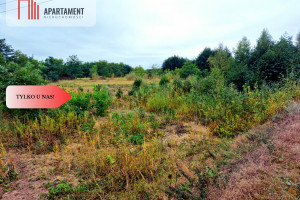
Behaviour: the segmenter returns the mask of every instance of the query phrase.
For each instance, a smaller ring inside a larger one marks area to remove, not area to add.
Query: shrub
[[[168,84],[169,82],[168,78],[166,76],[162,76],[162,77],[159,83],[160,86],[164,86]]]
[[[117,113],[113,113],[112,118],[112,120],[116,129],[115,130],[117,133],[123,135],[127,141],[132,143],[133,144],[143,144],[144,142],[144,137],[149,137],[149,133],[150,123],[146,120],[141,119],[136,115],[132,113],[128,113],[125,115]]]
[[[92,106],[93,106],[97,109],[96,110],[95,114],[99,116],[105,116],[110,105],[111,105],[112,101],[112,97],[109,92],[108,89],[104,88],[101,90],[94,89],[93,94],[93,96],[92,94],[94,100]]]
[[[38,62],[37,63],[27,62],[26,61],[25,66],[21,66],[12,62],[11,62],[4,66],[0,66],[0,104],[2,104],[1,109],[2,107],[2,112],[12,113],[12,114],[21,118],[33,118],[37,117],[40,113],[42,111],[38,110],[12,110],[7,108],[5,104],[5,99],[6,87],[10,85],[40,85],[48,83],[43,79],[42,72],[42,68],[43,70],[44,66]]]
[[[186,93],[190,92],[192,88],[192,84],[190,80],[184,80],[182,86],[184,92]]]
[[[117,93],[116,92],[116,96],[118,99],[122,98],[123,94],[123,92],[119,86]]]
[[[128,80],[135,80],[139,77],[138,76],[134,71],[132,71],[124,77]]]
[[[177,68],[181,68],[187,60],[187,59],[176,56],[171,56],[173,57],[170,57],[164,61],[162,67],[163,71],[170,70],[171,70],[171,71],[176,69]]]
[[[135,92],[134,90],[130,90],[128,93],[129,96],[133,96]]]
[[[173,87],[175,91],[179,91],[182,90],[182,86],[183,86],[181,79],[177,78],[175,80],[174,78],[172,85],[173,83]]]
[[[105,116],[108,109],[112,102],[112,97],[107,88],[103,88],[99,85],[97,85],[93,88],[93,92],[84,92],[80,90],[77,92],[70,92],[72,98],[64,105],[60,108],[68,112],[76,112],[78,116],[79,115],[84,115],[85,112],[89,112],[94,114],[98,116]]]
[[[63,105],[62,108],[69,112],[75,111],[78,115],[83,113],[91,109],[91,105],[90,103],[92,96],[91,94],[87,92],[88,93],[83,92],[80,90],[77,92],[72,92],[71,94],[72,98],[66,103],[68,104]]]
[[[134,90],[138,90],[142,84],[142,80],[140,79],[138,79],[134,81],[132,89]]]
[[[186,78],[191,75],[198,75],[200,74],[200,70],[198,69],[196,65],[190,62],[185,62],[185,63],[181,69],[179,71],[181,79],[182,78]]]

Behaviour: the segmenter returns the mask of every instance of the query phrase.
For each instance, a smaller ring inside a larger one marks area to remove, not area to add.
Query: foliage
[[[6,63],[6,59],[0,52],[0,66],[4,66]]]
[[[94,81],[94,77],[98,76],[98,69],[97,65],[93,65],[92,69],[91,67],[89,71],[91,72],[89,72],[90,76],[90,78],[91,76]]]
[[[0,108],[2,112],[6,112],[14,114],[20,117],[35,117],[41,112],[38,110],[10,110],[6,108],[5,103],[5,96],[6,88],[10,85],[41,85],[46,83],[47,82],[43,79],[42,72],[44,66],[40,63],[36,61],[27,61],[27,62],[24,66],[20,66],[20,65],[13,62],[10,62],[3,66],[0,66]]]
[[[47,199],[52,200],[57,199],[57,197],[60,197],[72,195],[76,195],[80,196],[85,193],[88,192],[88,188],[89,189],[87,185],[81,184],[75,187],[72,186],[69,182],[61,180],[58,184],[50,183],[49,184],[48,189]]]
[[[173,80],[172,84],[175,91],[180,91],[182,88],[182,83],[181,79],[177,78]]]
[[[141,87],[142,83],[142,80],[140,79],[138,79],[134,81],[133,86],[132,85],[133,90],[137,90]]]
[[[81,66],[82,66],[82,61],[80,61],[78,57],[76,55],[72,55],[71,57],[70,55],[65,64],[64,76],[74,79],[74,78],[83,77]]]
[[[24,121],[16,119],[8,128],[12,130],[5,133],[7,137],[6,142],[13,144],[18,147],[22,147],[33,151],[37,153],[43,153],[51,151],[55,151],[58,146],[67,142],[68,138],[77,134],[81,131],[86,131],[91,130],[94,122],[86,115],[79,116],[74,112],[56,111],[56,114],[52,117],[45,115],[40,115],[40,117],[34,120],[30,120]],[[86,127],[89,126],[89,129]]]
[[[299,50],[288,35],[275,42],[265,30],[255,48],[251,48],[249,41],[245,38],[239,43],[233,57],[228,49],[221,44],[218,49],[213,50],[206,48],[193,63],[179,57],[170,59],[169,66],[163,71],[155,68],[146,71],[140,67],[133,70],[124,64],[110,63],[104,61],[83,63],[75,56],[66,63],[61,60],[50,57],[41,63],[19,52],[15,52],[8,59],[0,54],[0,77],[2,101],[7,84],[45,84],[44,79],[55,80],[63,78],[72,78],[79,76],[89,76],[95,74],[106,77],[123,76],[131,72],[126,78],[133,77],[134,82],[128,95],[123,95],[123,91],[129,91],[131,86],[115,84],[112,79],[97,82],[107,82],[110,88],[96,84],[92,90],[88,88],[97,81],[87,79],[70,81],[71,100],[58,109],[30,111],[20,110],[0,112],[0,145],[0,182],[9,180],[16,174],[12,169],[6,177],[8,159],[4,148],[16,148],[33,153],[53,153],[56,171],[63,174],[72,174],[81,181],[78,185],[63,181],[48,184],[48,199],[165,199],[169,198],[182,199],[201,199],[206,197],[209,185],[216,185],[218,180],[223,178],[220,168],[233,158],[240,158],[241,154],[230,146],[235,137],[251,128],[272,118],[286,106],[290,100],[298,101],[300,95],[298,74],[299,60]],[[83,85],[77,89],[73,87],[88,80],[91,85]],[[146,74],[154,80],[141,80]],[[257,134],[256,137],[265,140],[265,134]],[[184,60],[183,64],[176,68],[174,66]],[[75,66],[79,66],[79,71],[75,70]],[[74,77],[69,75],[74,72]],[[126,82],[132,84],[132,80]],[[117,90],[116,95],[112,95]]]
[[[196,59],[195,62],[195,63],[197,66],[201,71],[205,70],[209,70],[210,69],[209,65],[208,60],[209,57],[214,56],[215,52],[209,48],[206,47],[199,55]]]
[[[96,109],[95,115],[100,116],[105,116],[110,105],[111,105],[112,99],[112,98],[107,88],[103,88],[100,90],[96,90],[98,89],[94,88],[93,97],[95,101],[93,102],[92,107],[93,105]]]
[[[190,62],[186,62],[183,66],[179,71],[181,79],[182,78],[186,78],[191,75],[200,75],[200,71],[195,64],[194,64]]]
[[[52,57],[48,57],[43,63],[45,67],[43,70],[43,72],[46,77],[47,78],[52,81],[56,81],[62,78],[63,74],[64,67],[63,64],[63,60],[61,59],[56,59]]]
[[[10,45],[6,44],[6,40],[4,39],[0,39],[0,54],[1,54],[6,58],[4,59],[10,60],[11,56],[14,54],[14,50],[13,49]]]
[[[144,78],[146,74],[146,71],[140,66],[137,67],[133,70],[136,75],[140,78]]]
[[[162,76],[161,81],[160,79],[159,85],[162,86],[167,85],[169,82],[168,78],[166,76]]]
[[[106,61],[99,61],[94,64],[97,65],[98,69],[98,75],[104,77],[110,77],[114,74],[115,77],[122,77],[128,74],[132,71],[132,67],[123,63],[109,63]]]
[[[237,63],[246,64],[247,66],[250,62],[252,50],[251,48],[250,41],[245,37],[243,37],[241,41],[238,44],[234,54],[235,54],[235,59]]]
[[[112,97],[110,93],[107,88],[99,86],[95,86],[92,92],[85,92],[80,90],[76,92],[70,92],[72,98],[64,105],[60,108],[68,112],[76,112],[78,116],[79,115],[84,115],[86,111],[87,112],[90,112],[97,116],[105,116],[107,113],[107,111],[112,102]]]
[[[287,74],[291,72],[291,66],[293,66],[297,49],[293,44],[292,39],[291,37],[284,36],[280,38],[280,39],[274,46],[263,55],[262,56],[258,62],[258,64],[260,72],[260,77],[258,77],[262,80],[273,82],[278,82],[281,78],[282,76],[286,76]]]
[[[223,47],[223,45],[220,45],[218,49],[216,51],[215,55],[209,58],[208,61],[211,68],[216,68],[224,70],[228,70],[228,69],[234,61],[235,60],[231,57],[229,52],[228,51],[227,47]]]
[[[162,67],[163,71],[170,70],[175,70],[177,68],[181,68],[187,60],[183,58],[177,56],[174,56],[170,57],[164,61]]]
[[[123,97],[123,92],[121,88],[119,86],[117,93],[116,92],[116,97],[119,99]]]

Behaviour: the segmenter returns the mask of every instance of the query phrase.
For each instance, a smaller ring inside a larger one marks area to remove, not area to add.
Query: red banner
[[[71,95],[66,92],[60,88],[56,86],[8,86],[6,90],[6,103],[7,107],[13,109],[13,108],[18,109],[28,109],[49,108],[57,108],[71,99]]]

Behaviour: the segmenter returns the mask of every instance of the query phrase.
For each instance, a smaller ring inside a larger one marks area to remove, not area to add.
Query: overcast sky
[[[147,69],[155,64],[160,66],[167,57],[177,55],[191,59],[195,58],[205,47],[215,48],[221,42],[232,50],[244,35],[250,40],[253,46],[262,31],[266,27],[276,41],[286,32],[295,38],[300,29],[300,0],[204,0],[104,0],[97,0],[97,23],[94,27],[66,28],[21,28],[7,27],[5,19],[5,13],[0,13],[0,38],[5,38],[15,49],[41,60],[51,56],[65,59],[70,55],[77,55],[81,60],[86,61],[106,60],[110,62],[124,62],[134,67],[140,65]],[[0,5],[0,12],[5,10],[5,5]],[[6,1],[0,0],[0,4]]]

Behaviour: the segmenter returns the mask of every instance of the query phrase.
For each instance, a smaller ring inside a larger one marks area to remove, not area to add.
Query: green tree
[[[196,59],[195,62],[195,63],[200,70],[202,71],[206,69],[208,70],[210,69],[209,65],[208,60],[209,57],[214,55],[215,53],[214,51],[209,48],[206,47],[199,55]]]
[[[6,59],[0,52],[0,65],[2,65],[2,66],[6,64]]]
[[[252,50],[251,49],[250,41],[245,37],[243,37],[241,41],[238,43],[237,48],[235,51],[235,58],[236,62],[241,63],[248,65],[250,62]]]
[[[247,65],[242,63],[232,62],[231,66],[225,72],[225,81],[226,85],[230,85],[232,83],[235,85],[238,90],[242,91],[244,85],[252,85],[253,75],[248,69]]]
[[[271,36],[267,30],[265,29],[264,29],[261,34],[258,40],[257,39],[257,44],[253,52],[252,53],[250,63],[250,71],[251,69],[254,73],[258,73],[259,67],[260,69],[259,62],[261,61],[259,61],[262,56],[274,46],[274,41],[273,41]]]
[[[299,53],[300,51],[300,31],[297,36],[297,46]]]
[[[83,77],[90,77],[90,69],[95,65],[97,64],[94,62],[86,62],[82,64],[81,69],[82,69],[82,73]]]
[[[95,65],[91,68],[90,69],[90,77],[97,76],[98,76],[98,69],[97,65]]]
[[[98,61],[96,64],[98,68],[98,75],[104,77],[110,77],[111,75],[110,70],[109,72],[108,62],[106,61]]]
[[[65,65],[65,75],[70,78],[74,79],[75,78],[83,77],[82,67],[82,63],[78,58],[76,55],[72,55],[71,57],[70,55]]]
[[[40,110],[10,110],[6,108],[5,103],[5,94],[6,88],[10,85],[39,85],[46,84],[46,82],[43,78],[42,73],[42,71],[44,67],[41,63],[35,64],[37,63],[26,62],[25,66],[21,66],[13,62],[10,62],[4,66],[0,66],[0,106],[1,112],[8,112],[23,118],[30,117],[35,117],[39,114]]]
[[[200,70],[198,69],[196,65],[190,62],[186,62],[183,66],[179,71],[181,79],[182,78],[186,78],[191,75],[198,75],[200,74]]]
[[[296,75],[299,79],[300,77],[300,31],[297,36],[297,44],[296,44],[298,51],[296,55],[295,62],[294,66]]]
[[[137,76],[141,78],[144,78],[147,72],[145,71],[143,67],[139,66],[135,68],[134,71]]]
[[[164,61],[162,67],[163,71],[168,70],[175,70],[177,68],[182,68],[182,67],[187,60],[187,59],[177,56],[173,56],[171,57],[170,57]]]
[[[63,60],[61,59],[57,59],[52,57],[48,57],[43,63],[45,67],[43,70],[43,72],[46,77],[47,78],[52,81],[56,81],[60,79],[63,74]]]
[[[33,63],[31,64],[36,64],[37,62],[36,60],[35,62],[33,58],[29,58],[26,54],[24,54],[20,51],[15,51],[15,52],[9,59],[9,61],[11,61],[18,64],[19,65],[24,67],[29,61]]]
[[[225,69],[229,69],[231,65],[234,60],[231,56],[231,54],[228,49],[229,48],[225,47],[221,44],[220,44],[218,49],[215,51],[215,55],[211,57],[209,57],[208,61],[211,69],[212,68]]]
[[[0,39],[0,54],[1,54],[7,59],[5,60],[9,60],[12,55],[14,54],[14,50],[13,49],[10,45],[6,44],[6,40],[4,39]]]
[[[281,37],[279,41],[275,44],[265,53],[261,56],[257,63],[258,63],[259,71],[259,78],[260,80],[264,80],[268,82],[274,82],[278,81],[283,77],[281,76],[285,76],[290,72],[291,72],[294,62],[295,64],[297,53],[297,47],[293,45],[292,38],[285,35]]]

